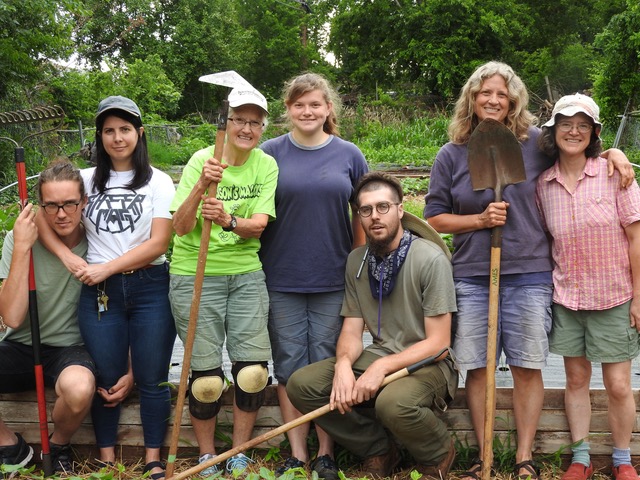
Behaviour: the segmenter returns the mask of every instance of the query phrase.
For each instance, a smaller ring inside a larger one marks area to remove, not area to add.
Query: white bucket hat
[[[602,125],[599,119],[599,107],[591,97],[578,93],[564,96],[558,100],[554,106],[551,119],[542,126],[545,127],[551,127],[555,125],[555,119],[558,114],[568,117],[572,117],[578,113],[584,113],[592,119],[596,128],[596,135],[599,135]]]

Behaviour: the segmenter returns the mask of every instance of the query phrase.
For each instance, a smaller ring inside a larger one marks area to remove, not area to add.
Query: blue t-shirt
[[[503,229],[501,255],[501,274],[508,275],[551,271],[552,267],[549,243],[536,206],[535,193],[538,176],[554,163],[538,149],[537,142],[540,130],[532,126],[529,130],[529,139],[521,143],[526,175],[525,182],[506,186],[503,193],[503,200],[510,204],[507,213],[507,221]],[[447,143],[438,153],[431,172],[429,192],[426,197],[425,218],[445,213],[465,215],[482,213],[490,202],[494,202],[495,194],[492,189],[473,191],[467,163],[467,145]],[[453,235],[454,252],[452,260],[455,278],[489,275],[491,228]]]
[[[311,293],[337,291],[344,289],[344,276],[346,261],[353,242],[350,213],[350,202],[354,201],[353,196],[354,188],[361,176],[368,171],[367,163],[361,151],[353,144],[333,135],[324,144],[314,147],[307,147],[297,144],[290,133],[262,143],[260,148],[275,158],[280,170],[276,192],[276,207],[277,219],[269,224],[262,234],[260,255],[269,290],[283,292]]]

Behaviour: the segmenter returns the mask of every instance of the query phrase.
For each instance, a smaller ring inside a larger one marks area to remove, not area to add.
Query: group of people
[[[56,388],[51,451],[56,471],[72,471],[70,439],[90,409],[101,465],[114,464],[120,403],[137,384],[146,451],[144,471],[155,480],[165,477],[160,454],[170,416],[168,369],[176,333],[186,342],[203,226],[212,222],[189,378],[189,410],[202,464],[216,457],[214,436],[225,380],[222,348],[229,354],[234,391],[232,447],[249,441],[269,381],[268,361],[272,360],[280,407],[285,423],[330,403],[332,411],[314,420],[319,449],[313,457],[307,447],[309,423],[288,431],[291,454],[275,473],[307,466],[325,480],[338,480],[334,440],[362,459],[365,475],[388,477],[400,464],[399,444],[411,454],[415,469],[428,477],[445,478],[455,458],[455,446],[439,413],[455,396],[459,369],[463,370],[471,419],[482,455],[491,228],[503,227],[498,356],[503,350],[514,379],[514,410],[517,434],[516,477],[538,478],[532,451],[543,399],[542,369],[550,350],[564,356],[567,377],[566,406],[575,454],[563,480],[585,480],[594,472],[589,460],[589,382],[592,361],[602,362],[614,446],[613,475],[618,480],[637,480],[628,452],[635,409],[630,383],[630,362],[639,352],[640,309],[634,291],[640,291],[637,222],[640,218],[640,193],[627,159],[617,150],[601,154],[599,110],[591,98],[577,94],[559,100],[549,121],[538,130],[529,111],[526,86],[508,65],[491,61],[476,70],[461,91],[449,129],[450,140],[436,156],[424,212],[428,223],[404,211],[402,185],[390,175],[369,171],[361,150],[338,136],[339,98],[324,76],[308,73],[297,76],[285,85],[284,100],[290,132],[259,145],[269,114],[266,98],[252,88],[236,88],[230,93],[226,139],[220,160],[214,157],[214,146],[196,152],[185,167],[176,191],[168,176],[150,165],[140,108],[128,98],[116,96],[101,101],[96,116],[97,167],[79,171],[67,162],[54,163],[39,176],[39,213],[25,205],[5,243],[0,261],[0,317],[8,332],[0,343],[0,392],[33,389],[27,281],[31,251],[35,268],[46,385]],[[505,189],[503,202],[493,202],[493,191],[472,191],[466,148],[473,130],[487,117],[505,123],[521,144],[527,180]],[[33,449],[0,420],[0,464],[22,466],[32,461]],[[243,471],[253,460],[241,452],[228,459],[224,468],[230,473]],[[385,378],[430,357],[434,361],[386,386]],[[483,465],[477,457],[461,477],[477,480]],[[437,232],[453,234],[453,257]],[[221,466],[203,466],[202,476],[215,475]],[[170,266],[164,255],[175,230]],[[365,328],[372,334],[372,344],[362,344]]]
[[[609,417],[613,441],[612,474],[616,480],[637,480],[629,449],[635,406],[630,384],[632,359],[638,355],[638,306],[635,299],[640,287],[636,223],[640,218],[640,198],[630,165],[618,150],[601,153],[599,110],[592,98],[579,94],[565,96],[555,104],[551,119],[539,129],[527,108],[528,96],[525,85],[509,66],[496,61],[481,65],[467,81],[456,104],[449,130],[450,142],[439,151],[433,167],[423,216],[439,232],[453,234],[454,250],[452,260],[458,311],[454,348],[460,368],[466,371],[466,397],[480,453],[461,476],[466,480],[477,480],[482,469],[486,378],[491,228],[502,227],[502,237],[497,356],[504,353],[514,380],[513,401],[517,441],[515,475],[523,479],[539,476],[533,457],[534,440],[543,405],[543,370],[549,351],[563,356],[566,374],[565,407],[572,438],[573,461],[562,480],[585,480],[594,472],[589,457],[589,432],[590,416],[589,385],[592,362],[601,362],[605,387],[609,400]],[[473,191],[467,158],[469,138],[478,124],[487,118],[504,123],[520,142],[527,180],[505,188],[502,202],[495,202],[493,190]]]

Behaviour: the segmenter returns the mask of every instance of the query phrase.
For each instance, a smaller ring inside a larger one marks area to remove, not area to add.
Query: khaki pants
[[[371,402],[375,413],[375,419],[357,407],[343,415],[337,409],[313,420],[331,435],[336,442],[362,458],[384,454],[389,450],[391,439],[387,432],[391,433],[411,454],[417,462],[425,464],[437,464],[449,450],[450,438],[446,425],[434,412],[435,406],[451,400],[458,383],[458,375],[448,359],[421,369],[406,377],[397,380],[384,387]],[[306,366],[295,372],[287,382],[287,393],[294,406],[303,413],[308,413],[329,403],[334,373],[335,357]],[[365,350],[352,366],[357,378],[379,357]]]

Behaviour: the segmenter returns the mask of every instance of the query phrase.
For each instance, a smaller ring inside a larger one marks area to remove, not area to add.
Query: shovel
[[[501,122],[491,119],[485,119],[474,130],[468,142],[468,165],[473,191],[493,189],[495,196],[494,202],[501,202],[504,187],[525,181],[526,177],[521,147],[513,133]],[[481,480],[490,480],[493,457],[493,437],[495,413],[495,380],[499,291],[501,246],[502,240],[502,226],[492,227],[491,238],[490,279],[488,322],[486,380],[482,466]]]
[[[184,347],[184,354],[179,386],[175,409],[173,426],[166,468],[166,478],[172,477],[174,470],[179,439],[183,408],[185,400],[193,346],[195,338],[196,330],[208,251],[209,247],[212,224],[211,220],[204,219],[203,224],[191,305],[189,322]],[[226,71],[199,77],[200,81],[230,88],[245,88],[254,89],[248,81],[234,71]],[[221,162],[224,147],[229,103],[225,96],[219,114],[214,151],[214,157]],[[216,196],[217,184],[211,184],[208,189],[208,196]]]

